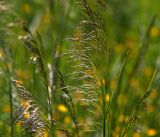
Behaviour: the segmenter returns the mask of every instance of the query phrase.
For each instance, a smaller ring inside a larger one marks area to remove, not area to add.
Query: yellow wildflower
[[[116,84],[116,80],[111,80],[110,82],[110,86],[112,90],[114,89]]]
[[[71,118],[68,116],[67,115],[64,119],[64,123],[67,124],[71,123]]]
[[[137,57],[138,51],[137,49],[131,49],[131,51],[129,55],[130,58],[135,59]]]
[[[51,17],[49,10],[46,10],[46,12],[43,18],[43,20],[45,24],[49,24],[50,22],[50,15]]]
[[[131,39],[132,38],[127,38],[125,42],[125,44],[127,47],[128,48],[132,50],[135,50],[136,46],[135,48],[135,40]]]
[[[0,49],[0,59],[3,59],[4,54],[2,49]]]
[[[119,45],[116,45],[114,50],[115,50],[116,53],[122,53],[124,51],[125,45],[121,44],[117,44]]]
[[[24,13],[29,14],[31,11],[30,5],[28,3],[24,3],[23,7],[22,8],[24,12]]]
[[[117,133],[119,133],[121,129],[119,126],[116,126],[115,131]]]
[[[148,67],[144,68],[144,75],[147,75],[145,76],[150,77],[151,76],[153,72],[152,68]]]
[[[118,134],[114,132],[113,133],[113,137],[119,137],[119,134]]]
[[[135,79],[131,79],[129,82],[130,86],[134,88],[136,88],[138,85],[138,81]]]
[[[19,70],[15,70],[17,71],[15,72],[17,77],[21,79],[25,80],[29,79],[30,75],[29,72],[24,70],[18,69]]]
[[[122,94],[118,96],[117,102],[119,105],[123,105],[127,103],[128,99],[126,95],[122,95]]]
[[[4,107],[2,109],[3,112],[8,113],[10,112],[10,106],[8,105],[4,105]]]
[[[155,25],[154,27],[152,27],[150,32],[150,36],[155,37],[157,37],[160,33],[159,27],[158,29]]]
[[[119,133],[121,129],[119,126],[116,126],[113,133],[113,137],[119,137]]]
[[[148,112],[154,112],[155,109],[154,106],[147,104],[147,108],[146,106]]]
[[[61,112],[67,112],[68,111],[66,107],[62,104],[58,105],[58,110]]]
[[[121,114],[118,118],[118,120],[120,123],[124,122],[125,118],[125,116]]]
[[[109,102],[110,101],[110,97],[109,94],[106,94],[105,98],[106,102]]]
[[[125,122],[128,121],[129,117],[127,116],[125,116]]]
[[[132,134],[134,135],[131,137],[141,137],[140,133],[136,132]]]
[[[105,85],[106,83],[105,79],[102,79],[102,83],[101,81],[102,85],[106,86]]]
[[[146,133],[147,133],[148,136],[155,136],[157,134],[157,130],[151,128],[149,129],[148,129]]]
[[[158,97],[158,91],[155,89],[153,89],[150,95],[150,99],[151,97],[153,99]]]
[[[126,116],[122,114],[118,117],[118,120],[120,123],[125,122],[128,120],[128,116]]]

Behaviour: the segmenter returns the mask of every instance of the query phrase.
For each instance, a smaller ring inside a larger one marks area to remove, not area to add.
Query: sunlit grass
[[[160,27],[159,18],[157,4],[159,0],[153,2],[141,0],[135,3],[131,1],[114,1],[96,0],[98,1],[87,0],[51,1],[53,0],[43,1],[44,0],[23,1],[13,0],[12,2],[4,1],[0,1],[0,102],[0,136],[23,137],[28,137],[32,136],[39,137],[134,137],[159,137],[160,133],[159,126],[160,107],[159,100],[159,81],[160,53],[159,45],[160,43]]]

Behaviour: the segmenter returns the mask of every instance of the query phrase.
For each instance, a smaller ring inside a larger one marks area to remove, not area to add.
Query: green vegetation
[[[160,115],[160,85],[160,74],[159,70],[160,64],[160,50],[159,46],[160,42],[159,4],[159,0],[150,1],[148,0],[141,0],[137,1],[127,0],[122,1],[118,0],[53,0],[8,0],[4,1],[0,1],[0,102],[0,137],[94,137],[160,137],[160,123],[159,119]]]

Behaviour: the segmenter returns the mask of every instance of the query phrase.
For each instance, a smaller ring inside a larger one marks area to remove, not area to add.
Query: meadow
[[[0,3],[0,137],[160,137],[160,51],[160,15],[159,0],[138,0],[136,1],[128,0],[27,0],[1,0]]]

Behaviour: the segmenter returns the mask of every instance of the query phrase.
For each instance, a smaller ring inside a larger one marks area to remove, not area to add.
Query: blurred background
[[[52,67],[54,75],[54,88],[58,88],[59,85],[58,72],[57,68],[65,74],[69,73],[71,71],[66,62],[65,58],[63,58],[64,53],[74,45],[68,38],[79,33],[82,30],[79,27],[81,19],[82,20],[86,18],[82,15],[81,8],[76,0],[7,0],[3,1],[0,1],[0,135],[5,137],[10,136],[11,129],[10,128],[10,92],[9,94],[10,86],[10,78],[15,78],[23,83],[32,93],[39,103],[45,110],[47,106],[46,102],[43,100],[44,96],[48,96],[42,91],[46,88],[43,85],[43,79],[41,78],[39,73],[33,73],[38,71],[33,63],[31,63],[30,56],[20,39],[25,33],[23,30],[23,24],[28,25],[34,37],[38,40],[38,44],[42,55],[48,70]],[[149,45],[146,46],[144,53],[137,71],[129,82],[130,89],[129,93],[119,97],[119,108],[128,102],[127,110],[129,111],[131,107],[135,105],[136,99],[143,94],[146,88],[155,69],[160,67],[160,7],[159,9],[160,1],[158,0],[139,0],[135,1],[131,0],[107,0],[107,14],[106,18],[107,34],[107,40],[108,44],[113,50],[112,62],[113,64],[111,87],[115,82],[115,76],[118,72],[120,68],[122,56],[125,53],[126,49],[130,49],[129,59],[128,60],[124,77],[125,81],[132,69],[139,52],[146,31],[153,17],[156,16],[156,20],[149,33]],[[159,87],[152,92],[145,104],[145,109],[136,127],[133,137],[147,137],[149,136],[160,137],[160,98]],[[57,97],[53,108],[55,113],[53,117],[64,124],[68,128],[72,126],[72,121],[69,116],[68,111]],[[127,118],[128,112],[122,107],[124,109],[119,114],[117,121],[119,122],[114,128],[115,132],[114,137],[118,137],[119,127]],[[85,122],[83,111],[80,108],[78,112],[79,119],[82,123]],[[16,131],[18,137],[19,128],[16,124]],[[57,131],[56,136],[64,136],[59,132]],[[81,98],[81,94],[77,94],[77,99]],[[72,83],[72,81],[66,79],[66,82]],[[122,85],[122,90],[126,90]],[[92,134],[85,136],[93,136]]]

